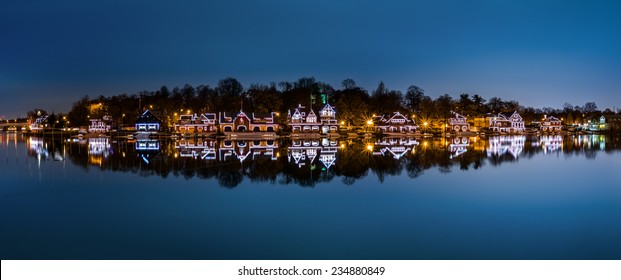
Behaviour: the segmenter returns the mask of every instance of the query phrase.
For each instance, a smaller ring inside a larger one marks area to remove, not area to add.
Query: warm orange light
[[[367,125],[372,125],[373,123],[373,121],[372,120],[368,120],[367,123]]]
[[[367,150],[372,151],[373,150],[373,146],[371,145],[367,145]]]

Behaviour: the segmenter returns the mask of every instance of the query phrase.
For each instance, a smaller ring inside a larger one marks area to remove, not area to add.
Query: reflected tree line
[[[139,146],[137,142],[131,142],[106,138],[77,141],[57,139],[28,139],[30,156],[41,157],[45,160],[68,160],[85,170],[98,169],[116,172],[131,172],[145,177],[149,176],[212,179],[220,186],[230,188],[236,187],[244,181],[297,185],[307,187],[338,180],[347,185],[351,185],[372,174],[381,182],[391,176],[405,175],[413,179],[422,175],[428,170],[436,169],[442,173],[448,173],[458,170],[464,171],[480,169],[484,166],[497,166],[504,163],[530,159],[541,154],[572,156],[583,156],[589,159],[595,159],[599,153],[615,153],[620,149],[621,137],[606,135],[587,135],[565,136],[500,136],[487,138],[473,137],[414,139],[367,140],[317,141],[299,142],[288,140],[277,141],[265,149],[263,141],[252,148],[252,142],[238,141],[214,141],[199,147],[179,148],[179,143],[172,140],[151,140],[150,146]],[[194,156],[183,156],[189,149],[196,149]]]

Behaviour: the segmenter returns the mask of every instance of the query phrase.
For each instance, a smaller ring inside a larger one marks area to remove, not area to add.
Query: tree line
[[[581,123],[599,114],[615,113],[608,109],[600,112],[595,102],[588,102],[581,106],[573,106],[567,103],[561,109],[524,107],[514,100],[503,100],[498,97],[492,97],[487,100],[478,94],[462,93],[457,99],[447,94],[443,94],[434,99],[426,94],[422,88],[414,85],[409,86],[405,93],[398,90],[390,89],[382,82],[370,93],[365,89],[357,85],[353,79],[345,79],[338,88],[310,77],[304,77],[292,82],[285,81],[278,83],[252,84],[246,89],[237,79],[229,77],[219,81],[215,88],[207,85],[175,87],[171,90],[166,85],[155,91],[142,91],[132,94],[122,94],[109,97],[102,96],[94,97],[85,96],[74,102],[71,111],[66,114],[52,114],[50,125],[59,127],[70,126],[86,126],[90,118],[100,118],[104,115],[110,115],[117,124],[133,124],[134,120],[146,109],[158,112],[164,123],[169,125],[174,123],[176,116],[190,113],[217,112],[236,112],[240,110],[257,113],[280,112],[281,122],[286,121],[286,113],[300,104],[317,112],[327,102],[336,107],[339,120],[353,126],[362,126],[371,116],[386,114],[398,111],[414,116],[417,122],[428,121],[433,125],[448,118],[452,110],[468,117],[482,117],[489,113],[493,114],[518,111],[526,123],[541,119],[545,115],[553,115],[564,119],[564,123]],[[42,109],[36,109],[28,112],[28,118],[32,121],[39,115],[47,113]]]

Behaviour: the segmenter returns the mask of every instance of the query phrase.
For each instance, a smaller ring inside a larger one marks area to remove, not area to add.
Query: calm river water
[[[0,139],[0,259],[621,259],[621,139],[617,136],[516,136],[436,138],[389,138],[374,140],[215,141],[198,139],[133,141],[110,138],[76,140],[28,137],[21,134],[2,133]]]

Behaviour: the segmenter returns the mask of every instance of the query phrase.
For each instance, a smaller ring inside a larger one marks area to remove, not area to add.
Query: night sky
[[[544,1],[540,0],[500,1],[337,1],[333,0],[295,1],[288,0],[158,1],[29,1],[2,1],[0,7],[0,115],[9,118],[20,116],[37,107],[56,112],[68,112],[74,101],[87,94],[92,97],[159,89],[162,85],[175,86],[207,84],[213,86],[222,78],[235,77],[246,87],[253,83],[291,81],[310,76],[339,88],[342,79],[351,78],[371,92],[380,80],[389,88],[404,91],[412,84],[420,86],[432,99],[445,92],[456,98],[463,92],[518,101],[524,106],[561,108],[566,101],[577,106],[593,100],[601,110],[621,106],[621,1]]]

